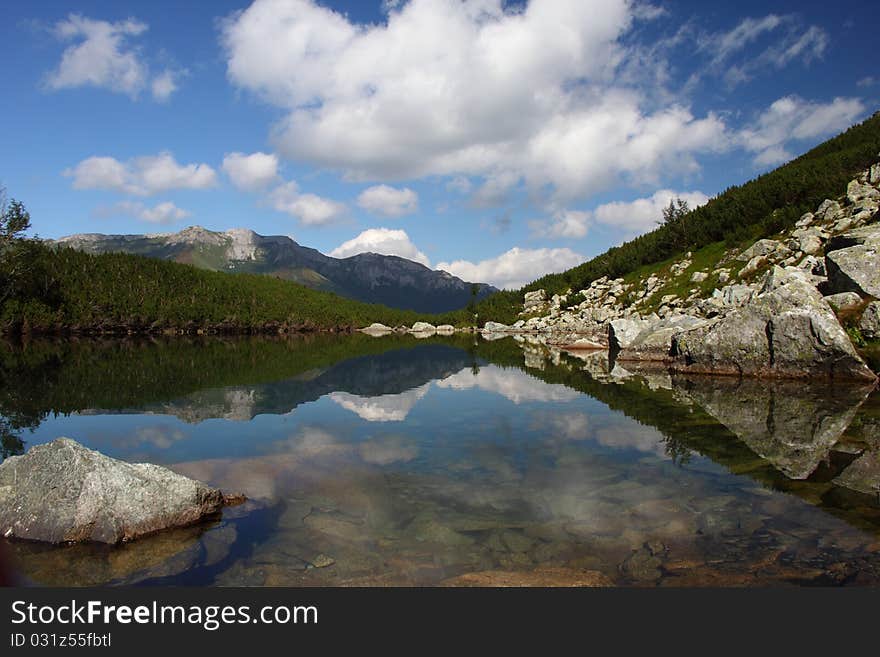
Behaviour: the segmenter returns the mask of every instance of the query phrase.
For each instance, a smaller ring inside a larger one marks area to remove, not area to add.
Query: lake
[[[4,541],[25,582],[62,586],[104,584],[258,586],[407,585],[598,582],[637,586],[876,585],[880,582],[880,396],[869,387],[686,377],[610,363],[606,352],[568,353],[522,337],[488,341],[472,334],[424,339],[354,335],[292,338],[73,340],[0,344],[0,424],[4,457],[65,435],[120,460],[157,463],[250,499],[206,524],[161,533],[120,547],[88,545],[54,546]]]

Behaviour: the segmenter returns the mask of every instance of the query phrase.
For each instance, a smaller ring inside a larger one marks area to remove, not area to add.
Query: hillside
[[[66,246],[92,254],[115,253],[128,253],[193,265],[202,269],[232,273],[264,274],[301,284],[312,289],[334,292],[341,296],[367,303],[379,303],[390,307],[427,313],[446,312],[462,308],[472,300],[471,284],[442,271],[436,271],[402,257],[365,253],[342,259],[327,256],[314,249],[303,246],[286,236],[263,236],[246,229],[235,229],[222,232],[211,231],[195,225],[177,233],[137,235],[78,234],[47,242],[53,245]],[[485,284],[478,284],[477,298],[482,298],[498,290]]]
[[[513,323],[522,307],[524,294],[543,289],[550,295],[590,288],[591,282],[603,278],[629,278],[686,258],[684,254],[708,248],[715,251],[718,259],[726,249],[742,248],[763,237],[769,237],[793,226],[803,214],[816,209],[825,198],[837,198],[851,179],[874,162],[880,152],[880,111],[868,119],[784,165],[742,185],[732,187],[683,217],[679,225],[665,225],[625,243],[563,273],[546,275],[517,291],[503,291],[482,301],[477,307],[481,317],[505,323]]]
[[[350,330],[377,321],[392,325],[409,324],[426,317],[437,323],[463,321],[464,312],[428,316],[424,314],[346,299],[330,292],[314,290],[295,283],[268,276],[251,274],[230,275],[157,259],[119,253],[93,255],[69,248],[52,248],[40,242],[20,240],[17,246],[30,264],[27,274],[18,278],[8,297],[0,303],[0,333],[23,332],[126,332],[199,331],[228,333],[326,330]]]

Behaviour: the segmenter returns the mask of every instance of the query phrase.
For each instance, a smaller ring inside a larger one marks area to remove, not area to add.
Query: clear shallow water
[[[377,339],[356,336],[278,341],[265,339],[34,343],[0,348],[0,413],[5,419],[4,450],[9,453],[65,435],[119,459],[158,463],[251,499],[211,522],[161,534],[117,548],[6,543],[24,577],[35,583],[69,585],[116,583],[219,585],[424,585],[509,581],[553,583],[591,579],[625,585],[877,584],[880,580],[880,398],[868,388],[668,377],[665,373],[628,371],[611,365],[603,353],[572,355],[510,338],[490,343],[469,336],[418,341],[408,336]]]

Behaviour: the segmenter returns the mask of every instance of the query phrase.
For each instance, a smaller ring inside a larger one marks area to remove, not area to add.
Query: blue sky
[[[880,6],[871,2],[632,2],[624,0],[452,0],[368,1],[258,0],[254,2],[57,2],[6,3],[0,41],[5,103],[0,104],[1,183],[30,209],[35,233],[47,238],[80,232],[131,233],[176,231],[193,223],[219,230],[245,226],[263,234],[288,234],[299,242],[342,257],[366,250],[403,255],[469,279],[510,287],[570,266],[651,227],[672,193],[695,204],[779,164],[880,109],[880,73],[875,65]]]

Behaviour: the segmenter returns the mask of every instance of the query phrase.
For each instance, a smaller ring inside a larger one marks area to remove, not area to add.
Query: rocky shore
[[[880,337],[880,225],[877,221],[880,202],[880,162],[850,182],[843,197],[823,201],[814,212],[803,215],[792,229],[758,241],[743,249],[728,249],[713,259],[694,253],[633,280],[600,278],[592,282],[590,288],[549,297],[543,289],[526,293],[520,320],[510,326],[488,321],[481,330],[484,338],[493,339],[513,334],[538,336],[545,344],[577,349],[608,349],[616,360],[654,363],[676,372],[774,378],[875,381],[877,377],[856,348]],[[395,329],[375,324],[364,331],[378,336],[398,329],[420,337],[455,329],[421,324]]]

